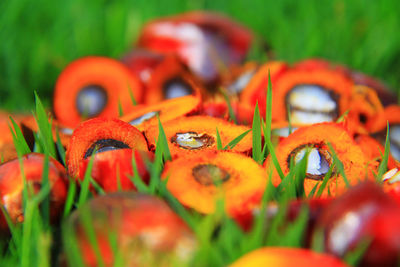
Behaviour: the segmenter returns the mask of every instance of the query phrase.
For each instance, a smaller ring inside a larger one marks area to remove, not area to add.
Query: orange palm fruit
[[[95,118],[86,121],[80,124],[74,131],[67,148],[66,155],[66,163],[69,175],[74,177],[78,177],[79,171],[79,166],[81,161],[91,156],[95,151],[100,152],[111,150],[127,148],[147,151],[147,144],[145,139],[141,132],[128,123],[115,119],[110,119]]]
[[[218,199],[223,199],[227,213],[234,217],[247,213],[259,204],[266,186],[267,180],[263,168],[252,159],[241,154],[229,152],[215,151],[200,151],[202,152],[184,155],[166,164],[162,175],[162,179],[168,179],[167,184],[167,189],[185,206],[193,209],[201,213],[209,214],[215,212],[215,204]]]
[[[387,124],[389,124],[389,131],[390,153],[399,163],[400,159],[400,106],[394,105],[385,107],[384,112],[379,115],[376,120],[370,122],[369,127],[372,136],[376,139],[383,145],[385,144],[386,135],[387,129]]]
[[[262,65],[257,71],[246,86],[242,92],[240,96],[240,101],[253,107],[255,107],[257,102],[260,109],[261,114],[265,114],[266,106],[266,94],[268,85],[269,77],[269,73],[271,78],[272,88],[275,88],[275,82],[281,75],[287,71],[288,66],[285,62],[279,61],[269,61]]]
[[[347,66],[327,61],[328,60],[317,58],[305,59],[307,60],[300,61],[294,64],[293,68],[312,71],[318,69],[328,69],[340,72],[347,76],[353,81],[355,85],[365,86],[373,89],[384,106],[396,104],[396,94],[381,81],[373,77],[367,75],[356,70],[349,69]]]
[[[368,178],[367,160],[363,152],[346,130],[342,124],[334,123],[322,123],[300,128],[279,143],[275,151],[280,167],[284,175],[288,175],[290,168],[290,163],[292,159],[294,164],[298,163],[308,153],[306,172],[304,183],[304,189],[306,194],[310,193],[314,186],[319,185],[334,162],[334,157],[328,146],[329,142],[330,143],[338,158],[342,163],[347,179],[350,184],[354,184],[361,180]],[[332,195],[337,195],[343,193],[347,187],[344,179],[335,167],[332,175],[323,193],[323,197],[328,194],[328,188]],[[267,173],[272,172],[271,182],[276,186],[280,184],[281,179],[277,172],[270,155],[266,161]]]
[[[152,104],[157,103],[163,100],[184,96],[189,95],[200,97],[205,91],[201,84],[191,72],[187,70],[187,69],[180,60],[174,56],[166,56],[162,62],[155,67],[147,84],[147,89],[144,96],[144,102],[147,104]]]
[[[23,208],[22,203],[23,199],[24,179],[21,171],[21,167],[19,159],[15,159],[0,165],[0,202],[8,213],[13,223],[21,223],[24,219]],[[60,163],[52,158],[49,158],[49,162],[48,177],[51,188],[49,195],[50,201],[50,217],[53,222],[55,222],[62,211],[67,194],[67,186],[68,180],[65,169]],[[23,166],[23,173],[28,185],[30,184],[33,188],[34,192],[36,193],[41,189],[43,173],[43,169],[45,161],[43,154],[33,153],[29,153],[21,158]],[[0,227],[1,231],[6,231],[8,227],[3,213],[0,214]]]
[[[117,149],[94,154],[91,176],[102,188],[106,192],[111,192],[118,191],[120,187],[123,190],[135,190],[136,188],[132,181],[134,174],[134,172],[132,160],[136,161],[135,162],[139,178],[142,179],[146,184],[149,180],[150,175],[146,165],[146,161],[152,161],[153,157],[153,153],[147,151],[143,151],[128,149]],[[91,156],[81,161],[78,176],[83,182],[87,168],[92,156]]]
[[[375,165],[377,169],[382,160],[382,156],[384,155],[385,149],[383,145],[377,140],[369,135],[356,135],[354,139],[355,139],[356,143],[359,145],[363,152],[365,156],[371,166]],[[388,164],[387,166],[389,169],[394,168],[398,165],[393,157],[389,154],[388,159]]]
[[[199,97],[189,95],[176,98],[165,100],[155,104],[144,105],[140,105],[136,107],[133,111],[121,117],[120,119],[134,126],[138,129],[143,131],[145,129],[158,124],[157,115],[159,116],[161,122],[164,123],[179,117],[198,113],[200,108],[201,100]]]
[[[189,67],[192,71],[206,83],[213,83],[218,80],[221,72],[225,67],[236,63],[240,63],[245,57],[253,40],[253,36],[249,29],[244,27],[224,16],[217,13],[200,11],[194,11],[183,14],[154,20],[145,25],[139,37],[138,46],[144,48],[161,53],[168,54],[174,53],[180,57]]]
[[[217,151],[217,130],[218,128],[223,148],[227,145],[235,138],[246,131],[250,131],[250,127],[236,125],[221,119],[205,116],[192,116],[188,117],[183,117],[164,123],[163,127],[171,154],[172,158],[186,154],[191,154],[206,150]],[[251,150],[252,146],[252,139],[251,134],[248,134],[230,151],[248,154]],[[156,139],[158,139],[159,131],[158,126],[153,126],[145,130],[145,135],[148,141],[150,150],[154,150],[156,146]]]
[[[329,70],[322,70],[307,71],[292,69],[280,75],[273,86],[272,95],[272,117],[273,121],[288,121],[288,116],[287,109],[289,108],[292,123],[297,123],[308,124],[329,121],[334,121],[349,108],[349,103],[353,87],[353,82],[340,72]]]
[[[327,254],[322,254],[306,249],[299,248],[279,247],[265,247],[253,251],[243,256],[238,260],[229,266],[232,267],[241,267],[264,266],[272,266],[289,267],[293,266],[302,267],[318,266],[331,267],[343,267],[348,266],[339,259],[331,255]]]
[[[376,121],[378,117],[382,115],[384,108],[380,101],[376,92],[371,88],[365,86],[357,85],[353,87],[353,92],[351,98],[351,104],[348,115],[348,119],[352,121],[354,125],[353,127],[355,131],[361,133],[365,134],[369,132],[368,126],[372,124]]]
[[[80,253],[86,266],[99,266],[100,264],[92,244],[85,229],[85,218],[89,218],[93,222],[89,231],[93,231],[99,251],[101,260],[105,266],[113,266],[119,255],[119,261],[124,266],[167,266],[172,262],[183,264],[190,259],[196,247],[196,241],[193,234],[180,217],[175,214],[163,200],[152,196],[128,192],[119,192],[93,198],[83,206],[72,213],[64,228],[64,239],[71,235],[76,238]],[[114,236],[116,251],[112,247],[110,240],[110,236]]]
[[[53,107],[57,120],[63,125],[74,128],[82,121],[88,118],[99,117],[109,118],[118,117],[118,111],[120,106],[125,113],[133,107],[131,96],[139,103],[142,101],[142,87],[139,80],[131,74],[128,68],[121,63],[113,59],[104,57],[92,57],[81,58],[69,64],[58,77],[54,93],[54,103]]]

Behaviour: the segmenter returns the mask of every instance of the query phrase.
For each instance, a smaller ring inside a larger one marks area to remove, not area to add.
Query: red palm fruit
[[[380,186],[372,182],[364,182],[352,188],[325,208],[318,220],[317,227],[323,230],[325,238],[325,251],[341,257],[346,253],[355,249],[364,242],[367,242],[368,246],[362,257],[360,266],[394,266],[398,261],[398,256],[400,253],[400,228],[398,227],[400,223],[400,207],[398,203],[389,196],[383,192]]]
[[[222,69],[227,66],[236,63],[240,63],[245,57],[251,45],[253,39],[252,34],[249,30],[226,17],[216,13],[200,11],[195,11],[175,16],[158,19],[150,22],[145,26],[139,37],[138,46],[154,51],[166,54],[174,53],[178,55],[189,67],[194,73],[207,83],[214,82],[218,79]]]
[[[296,164],[302,160],[308,152],[306,172],[304,183],[304,189],[307,196],[315,186],[319,187],[323,179],[335,161],[332,152],[329,148],[328,143],[330,143],[338,158],[342,163],[347,179],[350,184],[355,184],[360,180],[369,179],[366,159],[361,149],[349,134],[342,124],[334,123],[321,123],[300,128],[279,143],[275,150],[278,161],[284,175],[288,174],[290,170],[290,161]],[[328,193],[328,187],[331,194],[335,195],[343,193],[346,189],[346,184],[344,178],[334,167],[332,175],[323,193],[325,197]],[[274,166],[271,156],[269,156],[266,161],[267,174],[271,169],[272,173],[271,181],[275,185],[279,185],[281,181],[280,177]]]
[[[88,231],[92,231],[99,249],[101,259],[105,266],[113,266],[117,256],[110,242],[110,237],[114,236],[115,243],[119,258],[123,266],[165,266],[172,262],[183,264],[185,261],[189,260],[196,246],[196,241],[193,234],[182,220],[168,206],[165,202],[157,197],[129,192],[119,192],[94,198],[87,202],[84,206],[73,212],[64,228],[64,238],[75,237],[82,257],[86,266],[100,266],[93,246],[88,237]],[[91,219],[90,229],[85,229],[85,219]]]
[[[127,149],[119,149],[115,150],[107,151],[95,154],[91,173],[91,177],[102,187],[105,192],[111,192],[118,191],[119,187],[124,190],[135,190],[136,188],[132,181],[134,174],[134,172],[132,160],[135,160],[136,167],[140,178],[146,183],[149,181],[149,172],[146,166],[146,161],[152,161],[154,156],[153,153],[146,151],[142,151]],[[91,156],[81,161],[78,176],[83,181],[89,163],[92,156]]]
[[[144,105],[140,105],[136,107],[133,111],[119,118],[123,121],[127,122],[133,126],[142,131],[152,126],[158,126],[158,121],[157,116],[158,114],[161,124],[171,120],[184,116],[197,114],[201,107],[201,101],[200,97],[189,95],[176,98],[165,100],[155,104]]]
[[[186,117],[181,117],[164,123],[163,127],[171,154],[173,158],[183,155],[196,153],[200,151],[217,151],[217,128],[221,139],[222,147],[227,146],[232,140],[250,129],[249,127],[245,126],[236,125],[225,120],[206,116],[190,116]],[[230,149],[233,152],[248,154],[251,152],[252,146],[252,138],[251,134],[247,134],[237,145]],[[156,146],[156,139],[158,139],[159,134],[159,130],[158,126],[146,128],[145,135],[149,143],[150,150],[155,150]]]
[[[69,175],[74,177],[78,177],[79,171],[79,166],[81,161],[91,156],[95,151],[100,152],[111,150],[127,148],[147,151],[147,143],[141,132],[128,123],[115,119],[107,119],[95,118],[81,123],[74,131],[66,151],[66,162]]]
[[[257,102],[260,109],[261,114],[265,114],[266,106],[266,94],[268,85],[269,77],[269,73],[271,78],[272,87],[274,90],[276,80],[284,73],[288,70],[288,66],[285,62],[279,61],[269,61],[262,65],[257,71],[246,86],[242,92],[240,96],[240,101],[253,107],[255,107]]]
[[[299,248],[277,247],[265,247],[253,251],[241,257],[237,261],[230,265],[230,267],[241,267],[264,266],[272,266],[289,267],[293,266],[302,267],[318,266],[331,267],[343,267],[348,266],[343,262],[332,255],[324,254],[320,254],[310,250],[306,249]]]
[[[23,198],[24,180],[21,171],[20,159],[15,159],[0,165],[0,201],[14,223],[21,223],[24,219],[22,203]],[[59,162],[49,157],[49,173],[48,177],[51,188],[50,195],[50,215],[52,221],[56,221],[62,210],[67,196],[67,185],[68,181],[65,169]],[[41,189],[42,181],[44,162],[44,155],[36,153],[31,153],[22,157],[23,171],[28,185],[31,185],[36,193]],[[3,213],[1,213],[0,220],[0,227],[1,231],[6,231],[7,225]]]
[[[121,63],[113,59],[104,57],[85,57],[77,60],[69,64],[63,71],[58,78],[54,93],[54,110],[57,120],[63,125],[74,128],[82,121],[88,118],[98,117],[109,118],[118,117],[118,111],[120,106],[126,113],[133,107],[131,96],[139,103],[142,101],[142,87],[139,80],[131,74],[127,67]]]

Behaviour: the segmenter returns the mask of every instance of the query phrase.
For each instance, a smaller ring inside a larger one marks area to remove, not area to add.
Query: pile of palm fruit
[[[109,241],[109,234],[115,235],[119,257],[127,265],[156,265],[191,264],[198,245],[197,235],[168,205],[165,199],[141,193],[158,183],[188,211],[204,215],[215,213],[218,201],[223,200],[225,213],[245,231],[251,231],[255,216],[262,211],[263,197],[270,186],[276,194],[294,193],[287,201],[287,219],[294,222],[305,205],[309,210],[303,248],[263,247],[244,255],[231,266],[259,266],[269,263],[275,266],[322,264],[333,266],[345,266],[341,259],[366,239],[368,244],[360,260],[360,265],[392,265],[400,261],[400,175],[400,107],[396,105],[398,97],[380,81],[342,65],[319,59],[308,59],[292,64],[275,60],[264,62],[244,62],[256,39],[250,30],[219,14],[200,12],[193,12],[152,21],[145,25],[134,48],[120,59],[93,56],[77,59],[65,68],[55,83],[53,109],[48,115],[53,139],[49,143],[58,143],[57,157],[49,159],[48,174],[51,222],[58,225],[71,182],[82,186],[90,175],[92,200],[72,211],[66,220],[65,234],[75,236],[85,264],[89,266],[98,266],[99,256],[106,266],[112,265],[117,257]],[[34,152],[19,156],[13,143],[19,128],[30,150],[37,148],[39,125],[37,117],[11,114],[16,123],[10,129],[9,114],[3,113],[0,121],[3,132],[0,141],[0,150],[3,162],[0,166],[0,190],[3,213],[0,221],[1,231],[6,234],[10,225],[24,222],[23,196],[24,182],[31,184],[34,192],[41,191],[45,154]],[[322,232],[323,254],[310,251],[310,239]],[[89,213],[96,246],[88,236],[84,223]],[[277,215],[275,202],[267,202],[265,218]],[[66,151],[65,163],[60,155],[63,147]]]

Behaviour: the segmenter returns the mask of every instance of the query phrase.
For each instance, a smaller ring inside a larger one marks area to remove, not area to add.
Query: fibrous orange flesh
[[[222,119],[214,118],[206,116],[190,116],[180,118],[167,122],[163,126],[172,158],[173,157],[190,153],[196,153],[201,150],[217,150],[217,138],[216,129],[218,129],[221,139],[223,148],[224,147],[235,138],[246,131],[250,130],[250,128],[245,126],[239,126],[226,121]],[[232,149],[233,152],[248,153],[251,151],[252,143],[252,137],[250,132]],[[158,126],[154,126],[149,128],[144,132],[149,144],[150,149],[155,149],[156,143],[156,139],[158,139],[159,131]]]
[[[228,213],[233,216],[247,212],[259,204],[266,185],[266,177],[262,167],[250,158],[240,154],[229,152],[223,152],[204,151],[194,154],[188,154],[166,163],[161,179],[168,179],[167,186],[168,190],[184,205],[202,213],[211,213],[215,211],[215,204],[218,199],[223,199]]]
[[[316,184],[321,182],[327,171],[326,166],[323,167],[322,164],[329,164],[329,168],[333,162],[333,152],[328,148],[328,143],[330,143],[338,158],[342,162],[346,176],[350,184],[354,184],[367,178],[368,171],[367,161],[361,149],[349,134],[342,124],[332,123],[321,123],[300,128],[283,140],[276,148],[275,152],[284,175],[289,173],[290,160],[292,156],[296,156],[299,148],[309,147],[315,151],[310,150],[309,159],[312,153],[320,152],[319,158],[322,162],[311,162],[308,164],[321,164],[321,168],[324,168],[324,172],[316,179],[306,175],[304,182],[304,188],[307,195]],[[327,195],[328,187],[332,195],[340,194],[346,190],[346,184],[343,177],[335,170],[325,189],[323,195]],[[272,170],[272,184],[277,185],[282,181],[272,163],[271,156],[266,160],[267,174]]]
[[[162,124],[173,119],[190,114],[194,114],[198,111],[200,107],[201,99],[196,96],[189,95],[186,96],[170,99],[154,104],[137,106],[133,111],[127,114],[120,118],[121,120],[129,123],[137,128],[142,131],[152,126],[158,125],[157,114]]]
[[[69,127],[74,128],[82,121],[87,118],[94,117],[114,118],[118,117],[118,108],[120,105],[125,112],[129,111],[133,106],[131,96],[135,98],[136,102],[140,103],[142,99],[142,88],[139,80],[131,74],[127,68],[121,63],[110,58],[102,57],[86,57],[77,60],[68,65],[60,75],[57,81],[54,93],[54,110],[57,120],[62,124]],[[85,106],[83,106],[85,110],[79,110],[80,104]],[[87,99],[82,94],[82,93],[87,94]],[[79,101],[87,101],[82,103]]]
[[[124,148],[128,148],[147,151],[147,143],[143,135],[139,130],[127,123],[117,119],[105,119],[97,118],[86,121],[75,129],[66,151],[66,162],[68,169],[68,173],[72,176],[78,176],[79,165],[82,160],[91,156],[96,149],[100,152],[103,150],[108,150]]]

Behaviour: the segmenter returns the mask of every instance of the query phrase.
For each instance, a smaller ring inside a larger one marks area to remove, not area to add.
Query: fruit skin
[[[18,159],[15,159],[0,165],[0,202],[7,211],[14,223],[21,223],[24,219],[22,203],[22,193],[24,186],[23,177],[21,174],[20,164]],[[49,158],[49,176],[48,176],[51,187],[50,196],[50,216],[51,221],[56,222],[63,208],[67,193],[67,186],[68,180],[65,169],[59,162],[52,158]],[[44,161],[44,155],[37,153],[30,153],[22,157],[23,167],[24,172],[27,183],[32,185],[33,190],[37,193],[40,189],[42,180]],[[3,213],[0,213],[0,232],[8,232],[8,226],[5,220]]]
[[[361,263],[362,266],[394,266],[398,261],[398,255],[400,255],[400,205],[392,198],[383,192],[382,188],[373,182],[364,182],[354,187],[349,190],[339,198],[331,202],[323,211],[317,222],[317,227],[323,231],[325,239],[325,251],[338,256],[342,256],[346,253],[355,249],[362,242],[370,242],[368,248],[362,258]]]
[[[146,160],[152,161],[154,157],[153,153],[145,151],[126,149],[118,149],[95,154],[92,168],[91,177],[102,187],[105,192],[114,192],[119,190],[119,182],[122,190],[137,190],[130,178],[134,176],[134,172],[132,162],[132,157],[134,156],[138,173],[143,182],[148,183],[150,176],[149,171],[146,167]],[[92,157],[90,157],[80,162],[79,179],[84,180],[85,172]]]
[[[79,248],[85,264],[89,266],[98,266],[96,256],[85,231],[83,220],[90,217],[93,227],[89,230],[93,230],[100,251],[101,257],[106,266],[113,266],[115,256],[109,241],[109,235],[115,235],[116,245],[125,266],[142,266],[146,263],[155,266],[166,266],[172,259],[183,262],[189,259],[196,245],[196,241],[193,234],[179,216],[175,214],[163,200],[153,196],[129,192],[118,192],[97,197],[92,199],[71,214],[63,228],[65,242],[66,234],[71,234],[75,236]]]
[[[293,266],[300,267],[321,266],[328,267],[343,267],[347,265],[338,259],[333,256],[326,254],[319,254],[310,250],[298,248],[278,247],[264,247],[251,252],[243,256],[238,260],[229,266],[232,267],[241,267],[264,266],[272,266],[289,267]]]

